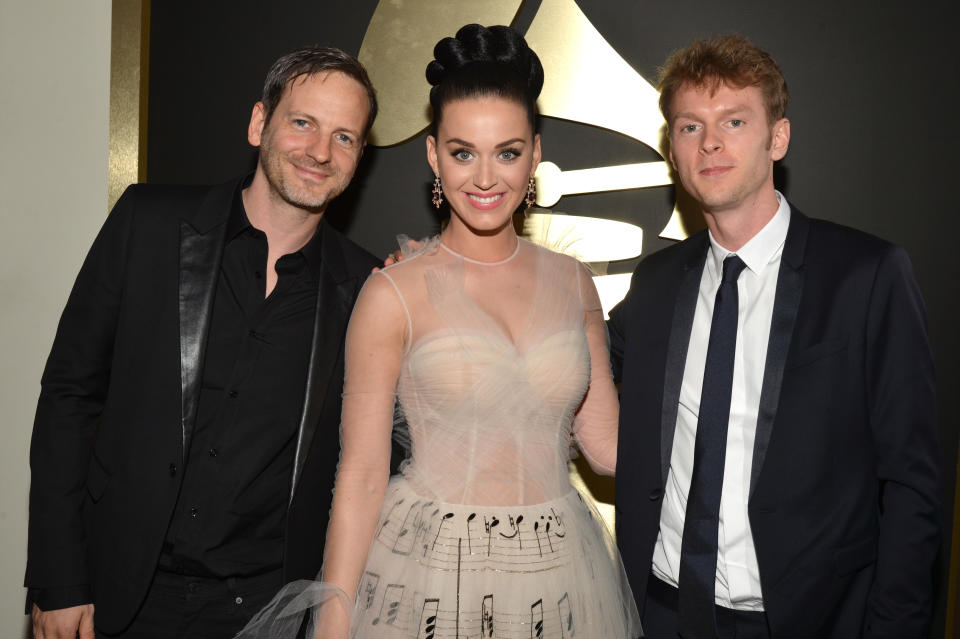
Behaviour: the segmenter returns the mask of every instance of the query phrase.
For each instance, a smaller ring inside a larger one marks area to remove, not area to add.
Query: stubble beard
[[[284,154],[274,152],[268,148],[261,148],[260,160],[271,194],[271,198],[276,198],[294,207],[314,212],[322,211],[328,203],[345,189],[346,184],[341,173],[330,164],[325,166],[304,157],[292,158]],[[301,165],[313,168],[322,168],[331,173],[325,179],[323,185],[318,185],[321,190],[317,191],[296,185],[295,165]]]

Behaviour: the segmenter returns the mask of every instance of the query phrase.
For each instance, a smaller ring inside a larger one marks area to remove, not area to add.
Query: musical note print
[[[437,624],[439,608],[439,599],[434,598],[424,600],[417,637],[420,639],[434,639]]]
[[[573,622],[573,617],[569,599],[569,593],[565,593],[562,598],[558,601],[558,609],[561,626],[561,635],[562,639],[569,639],[575,637],[575,632]]]
[[[421,502],[417,501],[411,505],[405,517],[400,530],[397,535],[392,551],[395,554],[406,556],[412,552],[416,537],[416,525],[417,519],[420,515],[419,507]]]
[[[523,515],[518,515],[516,519],[510,514],[508,517],[508,522],[510,526],[514,531],[512,535],[507,535],[501,532],[499,535],[505,539],[509,539],[518,538],[519,548],[522,551],[522,538],[520,535],[520,525],[524,518]]]
[[[372,625],[378,625],[383,618],[385,625],[393,625],[396,621],[405,586],[398,584],[391,584],[387,586],[378,616],[372,621]]]
[[[404,497],[395,502],[392,506],[386,517],[384,518],[379,530],[376,536],[380,536],[391,520],[394,512],[398,507],[404,503]]]
[[[435,548],[438,539],[443,529],[444,524],[446,524],[450,519],[454,517],[454,513],[448,511],[443,517],[439,526],[435,537],[431,549]]]
[[[493,637],[494,628],[493,609],[493,594],[488,594],[483,597],[481,608],[481,637],[489,638]]]
[[[488,541],[487,556],[489,557],[491,552],[492,534],[494,528],[500,523],[498,518],[494,517],[489,521],[484,515],[484,523],[485,531],[488,537]]]
[[[539,599],[531,605],[530,618],[531,630],[530,639],[542,639],[543,635],[543,628],[544,620],[542,599]]]
[[[468,547],[468,554],[472,555],[474,553],[472,551],[471,524],[477,516],[475,511],[468,516],[466,524],[467,529]]]
[[[368,610],[372,607],[380,578],[377,574],[365,570],[360,589],[361,594],[359,599],[363,602],[363,610]]]

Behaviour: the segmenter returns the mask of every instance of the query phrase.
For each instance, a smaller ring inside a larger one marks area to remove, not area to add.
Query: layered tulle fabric
[[[263,630],[283,617],[300,618],[311,602],[321,602],[318,636],[325,636],[324,611],[350,600],[350,636],[395,638],[460,637],[636,637],[641,635],[636,609],[614,544],[594,511],[569,484],[567,465],[575,440],[596,470],[610,473],[615,465],[618,409],[610,373],[602,311],[589,274],[577,261],[520,240],[513,255],[497,263],[478,262],[459,255],[435,238],[397,264],[372,276],[360,297],[348,332],[341,461],[325,558],[323,584],[290,585],[241,637],[275,637]],[[409,446],[409,457],[388,487],[380,475],[389,456],[389,433],[393,427],[395,397],[404,420],[394,433]]]

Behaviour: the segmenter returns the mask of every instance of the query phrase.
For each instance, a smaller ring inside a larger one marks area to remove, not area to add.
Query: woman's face
[[[511,227],[512,216],[526,195],[529,178],[533,176],[541,157],[540,138],[533,133],[524,106],[512,100],[486,96],[452,101],[443,106],[443,116],[435,137],[427,137],[428,162],[441,180],[444,198],[448,201],[452,212],[450,223],[464,225],[475,234],[494,235]]]

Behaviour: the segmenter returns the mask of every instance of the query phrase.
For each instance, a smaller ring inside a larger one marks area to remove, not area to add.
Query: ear
[[[533,177],[540,162],[542,157],[541,140],[540,134],[535,134],[533,147],[531,173],[529,174]]]
[[[771,148],[771,160],[777,161],[783,158],[786,154],[788,149],[790,137],[790,123],[788,119],[782,118],[774,124],[772,131]]]
[[[674,157],[673,149],[673,145],[668,142],[669,147],[668,152],[668,159],[671,167],[676,171],[677,169],[676,163]]]
[[[428,164],[429,164],[435,175],[439,175],[438,155],[435,136],[429,135],[426,139],[426,148]]]
[[[248,142],[255,147],[259,147],[261,143],[263,130],[266,119],[265,105],[261,102],[257,102],[254,106],[251,115],[250,121],[248,125]]]

